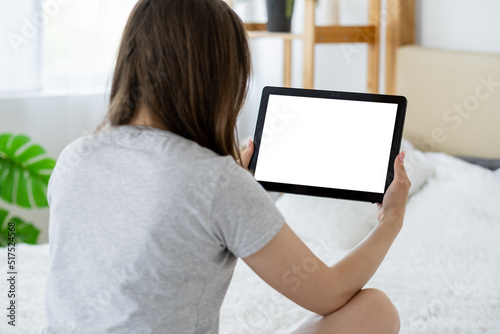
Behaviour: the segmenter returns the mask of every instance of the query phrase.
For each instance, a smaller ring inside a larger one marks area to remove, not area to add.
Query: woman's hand
[[[378,218],[379,224],[385,223],[396,224],[395,227],[401,228],[405,212],[408,194],[411,184],[404,167],[405,152],[403,151],[395,158],[394,167],[395,176],[384,197],[382,204],[378,204]]]
[[[247,148],[242,152],[241,157],[241,166],[248,170],[249,163],[254,150],[254,146],[253,142],[251,138],[249,138],[247,142]],[[239,163],[240,163],[240,161],[236,161]]]

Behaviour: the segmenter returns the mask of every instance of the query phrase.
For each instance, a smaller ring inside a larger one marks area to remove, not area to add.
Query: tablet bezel
[[[266,190],[271,191],[316,196],[369,202],[376,203],[382,203],[383,197],[394,176],[394,167],[393,163],[400,150],[407,104],[407,99],[403,96],[359,93],[319,90],[276,87],[266,86],[263,90],[254,137],[254,151],[249,164],[249,170],[254,174],[257,164],[259,151],[267,108],[270,95],[277,95],[294,96],[314,98],[359,101],[381,103],[388,103],[397,104],[397,110],[388,165],[384,193],[378,193],[312,186],[262,181],[257,180]]]

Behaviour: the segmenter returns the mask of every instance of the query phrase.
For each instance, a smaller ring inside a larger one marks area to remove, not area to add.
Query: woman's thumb
[[[248,169],[248,167],[251,157],[253,153],[253,149],[254,149],[252,140],[249,138],[247,142],[247,146],[246,149],[242,152],[241,157],[241,164],[243,167]]]
[[[408,177],[404,166],[405,152],[406,151],[401,151],[396,158],[394,164],[395,178],[399,178],[408,179]]]

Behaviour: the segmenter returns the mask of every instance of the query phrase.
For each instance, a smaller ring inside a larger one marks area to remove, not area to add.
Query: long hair
[[[221,0],[140,0],[133,9],[123,33],[112,83],[109,111],[98,130],[105,127],[129,124],[140,105],[148,109],[152,119],[163,128],[191,140],[221,155],[230,155],[237,159],[239,154],[236,132],[236,121],[246,97],[251,69],[251,58],[245,29],[239,17]]]

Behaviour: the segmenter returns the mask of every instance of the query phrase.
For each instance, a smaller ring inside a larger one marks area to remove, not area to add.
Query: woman
[[[410,184],[403,166],[404,152],[395,161],[395,178],[379,208],[378,224],[362,243],[332,267],[328,267],[310,251],[288,226],[268,195],[245,169],[253,150],[252,141],[240,158],[235,137],[236,119],[245,99],[250,70],[250,57],[244,26],[232,10],[222,0],[140,0],[134,9],[125,28],[118,56],[107,117],[96,133],[73,142],[61,154],[49,183],[51,264],[46,294],[46,333],[217,333],[220,307],[230,281],[237,257],[241,258],[266,282],[299,305],[318,314],[297,329],[294,333],[396,333],[400,330],[398,313],[388,298],[380,290],[361,289],[375,272],[401,228]],[[306,261],[318,268],[304,277],[300,271]]]

